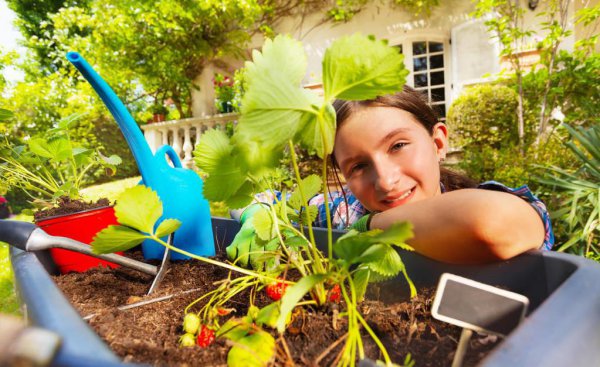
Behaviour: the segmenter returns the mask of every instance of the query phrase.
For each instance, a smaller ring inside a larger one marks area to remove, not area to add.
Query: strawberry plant
[[[237,249],[234,261],[249,262],[256,271],[285,272],[292,267],[301,274],[300,280],[287,288],[279,301],[278,283],[266,289],[276,302],[280,314],[274,324],[281,334],[293,309],[300,304],[322,305],[344,299],[349,328],[346,344],[339,359],[339,365],[354,365],[357,357],[364,358],[363,344],[359,331],[363,327],[380,348],[386,364],[392,363],[382,344],[358,311],[357,306],[364,296],[368,283],[404,274],[413,294],[414,288],[395,247],[410,249],[404,242],[412,235],[409,223],[398,223],[386,231],[377,230],[361,233],[352,230],[333,244],[331,230],[328,233],[327,253],[323,254],[317,248],[311,223],[315,220],[318,208],[308,205],[308,200],[321,191],[326,196],[327,156],[332,153],[336,127],[333,99],[362,100],[401,90],[407,74],[401,54],[383,42],[358,35],[338,39],[326,52],[323,63],[323,97],[319,96],[299,86],[307,66],[302,44],[282,35],[266,42],[261,52],[254,51],[253,61],[245,64],[245,87],[240,120],[231,138],[217,130],[206,132],[195,149],[196,165],[207,174],[204,195],[211,201],[224,201],[232,208],[243,207],[253,202],[255,193],[273,189],[276,184],[272,178],[285,149],[290,153],[296,184],[294,192],[283,192],[280,199],[252,215],[255,237],[249,247]],[[322,159],[321,176],[300,177],[295,151],[296,146],[315,152]],[[328,228],[331,229],[329,208],[325,206]],[[333,284],[328,292],[325,284]]]
[[[60,197],[66,196],[72,199],[80,199],[87,172],[103,166],[110,174],[116,173],[116,166],[121,163],[121,158],[115,155],[106,157],[99,152],[73,141],[70,133],[81,116],[76,114],[65,118],[58,122],[56,126],[39,136],[35,136],[28,140],[26,146],[13,146],[8,141],[0,142],[0,177],[6,190],[13,188],[21,189],[32,201],[35,206],[39,209],[50,207],[56,203]]]
[[[179,344],[189,346],[194,336],[198,345],[208,345],[212,335],[229,339],[234,344],[228,355],[228,365],[252,362],[257,366],[267,365],[275,356],[275,338],[265,329],[272,328],[283,334],[296,307],[307,305],[318,307],[343,301],[344,311],[340,314],[347,318],[348,330],[344,346],[336,359],[340,366],[353,366],[365,356],[361,330],[370,336],[378,347],[386,365],[393,364],[382,343],[360,313],[358,305],[364,297],[368,284],[404,274],[413,295],[415,291],[396,248],[411,249],[405,242],[413,234],[409,223],[398,223],[385,230],[373,230],[362,233],[352,230],[333,243],[329,207],[325,205],[328,228],[327,252],[317,249],[312,223],[317,216],[317,208],[308,204],[308,200],[320,192],[326,195],[327,156],[332,153],[337,119],[332,105],[333,99],[362,100],[401,90],[408,72],[403,67],[403,56],[384,42],[358,35],[338,39],[326,52],[323,63],[323,81],[324,93],[322,97],[302,88],[300,84],[306,70],[306,57],[301,43],[282,35],[266,42],[261,52],[255,50],[252,61],[245,64],[245,88],[240,119],[232,137],[219,130],[205,131],[195,150],[195,163],[207,175],[202,194],[211,201],[224,201],[230,208],[241,208],[255,201],[254,194],[276,188],[276,171],[284,150],[289,150],[296,185],[292,192],[283,192],[280,199],[256,211],[250,219],[255,230],[249,245],[235,249],[230,263],[203,258],[171,246],[162,239],[181,225],[177,220],[166,219],[157,224],[163,209],[156,194],[144,187],[131,188],[120,197],[114,210],[121,226],[112,226],[99,233],[93,244],[94,251],[100,253],[122,251],[150,238],[170,249],[199,260],[226,268],[239,275],[222,280],[217,288],[194,301],[185,309],[184,332]],[[322,159],[321,176],[300,177],[295,146],[315,152]],[[245,290],[250,290],[249,307],[245,317],[233,317],[223,311],[232,298]],[[274,302],[260,309],[255,305],[254,296],[264,288]],[[197,316],[201,325],[195,334],[188,321],[191,308],[201,304]],[[287,273],[292,269],[301,277],[295,282],[288,280]],[[250,265],[252,269],[241,268],[238,264]],[[228,320],[221,324],[220,318],[228,316]]]

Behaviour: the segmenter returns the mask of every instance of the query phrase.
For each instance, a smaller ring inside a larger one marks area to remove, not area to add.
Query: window
[[[445,98],[446,78],[444,56],[444,44],[440,42],[422,41],[412,42],[412,80],[414,88],[427,94],[430,103],[438,112],[441,118],[445,120],[446,112]]]
[[[445,120],[446,116],[447,90],[450,84],[447,79],[449,76],[446,58],[448,46],[443,42],[418,40],[403,42],[395,46],[405,55],[405,64],[410,73],[407,79],[407,84],[427,95],[429,102],[436,110],[440,116],[441,120]]]

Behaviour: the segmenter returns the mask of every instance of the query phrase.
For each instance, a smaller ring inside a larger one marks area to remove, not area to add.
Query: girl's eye
[[[363,163],[359,163],[354,165],[350,168],[350,174],[353,174],[361,171],[361,170],[367,165]]]
[[[403,142],[399,142],[394,144],[393,144],[390,149],[392,151],[397,151],[401,149],[408,144]]]

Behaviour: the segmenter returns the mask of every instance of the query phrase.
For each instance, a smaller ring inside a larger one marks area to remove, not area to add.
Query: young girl
[[[448,149],[448,133],[445,124],[440,122],[422,94],[406,86],[401,92],[367,101],[336,101],[334,105],[337,115],[337,129],[332,159],[334,167],[340,170],[347,183],[341,192],[330,192],[328,200],[334,228],[345,229],[350,227],[363,231],[376,228],[385,229],[397,221],[409,221],[413,224],[414,237],[407,242],[419,253],[440,261],[464,264],[480,263],[507,259],[531,249],[551,249],[554,239],[548,213],[544,204],[530,192],[527,186],[511,189],[499,183],[491,181],[478,185],[469,179],[440,167]],[[327,227],[323,194],[310,199],[309,204],[318,206],[319,212],[315,226]],[[272,194],[265,193],[257,195],[257,201],[273,202]],[[239,241],[234,240],[228,251],[236,248]]]
[[[336,101],[337,129],[332,160],[347,181],[347,186],[343,191],[330,194],[330,205],[334,227],[341,228],[351,225],[360,230],[385,229],[399,220],[413,223],[414,237],[407,242],[418,252],[433,259],[454,263],[479,263],[510,258],[531,249],[551,249],[554,240],[548,213],[544,204],[532,194],[526,186],[513,189],[492,181],[477,185],[469,179],[440,167],[448,149],[448,134],[446,124],[440,123],[422,94],[406,86],[402,92],[368,101]],[[327,226],[322,194],[312,199],[309,204],[319,205],[318,226]]]

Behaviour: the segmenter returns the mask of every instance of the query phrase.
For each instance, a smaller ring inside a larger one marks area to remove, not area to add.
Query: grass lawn
[[[12,270],[8,256],[8,245],[0,241],[0,314],[8,314],[19,315],[19,305],[14,291]]]
[[[13,274],[8,255],[8,245],[4,243],[0,242],[0,313],[9,314],[19,314],[19,305],[14,291],[13,280]],[[114,201],[122,191],[130,187],[137,185],[140,180],[139,176],[89,187],[82,190],[82,194],[86,200],[96,200],[100,198],[107,198]],[[222,204],[218,203],[211,203],[211,216],[229,217],[228,208]],[[17,216],[15,219],[27,221],[31,221],[32,217],[22,216]]]

